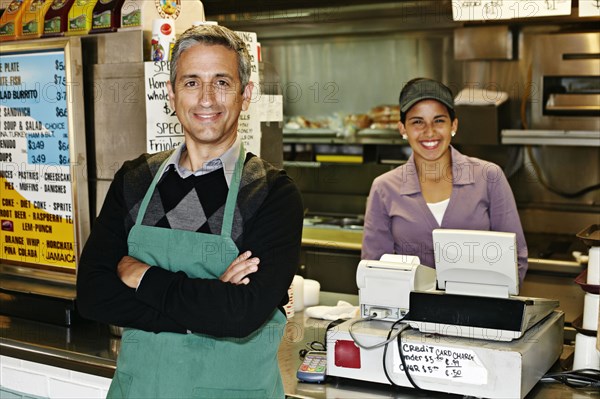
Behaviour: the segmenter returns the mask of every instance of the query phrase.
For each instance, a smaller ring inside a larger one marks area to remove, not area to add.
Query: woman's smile
[[[418,142],[425,148],[430,150],[437,149],[441,142],[441,140],[422,140]]]

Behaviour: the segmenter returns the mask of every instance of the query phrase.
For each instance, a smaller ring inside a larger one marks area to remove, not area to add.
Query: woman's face
[[[447,107],[440,102],[432,99],[427,99],[419,102],[410,108],[406,116],[405,123],[399,122],[399,130],[402,135],[406,135],[408,142],[412,149],[415,157],[415,161],[423,161],[427,162],[438,161],[449,151],[449,147],[453,131],[457,131],[458,123],[457,119],[451,121]]]

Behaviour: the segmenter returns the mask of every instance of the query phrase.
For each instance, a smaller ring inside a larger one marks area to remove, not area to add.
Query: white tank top
[[[433,215],[440,226],[441,226],[443,218],[444,215],[446,210],[449,203],[450,198],[447,199],[439,202],[433,203],[427,203],[428,206]]]

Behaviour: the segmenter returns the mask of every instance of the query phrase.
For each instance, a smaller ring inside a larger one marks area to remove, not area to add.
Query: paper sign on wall
[[[258,42],[256,33],[246,32],[236,32],[244,41],[250,54],[252,61],[252,69],[250,79],[254,84],[251,104],[247,111],[243,111],[240,115],[238,127],[238,133],[244,145],[246,150],[260,156],[261,133],[260,126],[260,105],[259,100],[261,96],[258,66]]]
[[[170,70],[168,61],[159,61],[157,62],[144,62],[146,110],[146,123],[147,149],[148,153],[153,153],[173,149],[177,147],[184,142],[184,137],[183,128],[169,102],[167,86]]]
[[[571,0],[452,0],[453,20],[458,21],[466,21],[483,20],[488,21],[514,19],[517,18],[528,18],[552,16],[567,15],[571,15]]]
[[[579,0],[579,17],[600,17],[600,0]]]

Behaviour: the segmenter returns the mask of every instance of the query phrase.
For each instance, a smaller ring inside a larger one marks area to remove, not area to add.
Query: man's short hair
[[[170,67],[170,76],[171,84],[175,87],[177,72],[177,63],[182,53],[192,47],[198,44],[211,45],[221,45],[236,52],[238,61],[238,70],[242,93],[250,80],[251,68],[251,58],[245,43],[236,33],[225,27],[217,25],[198,25],[188,29],[177,39],[171,56]]]

